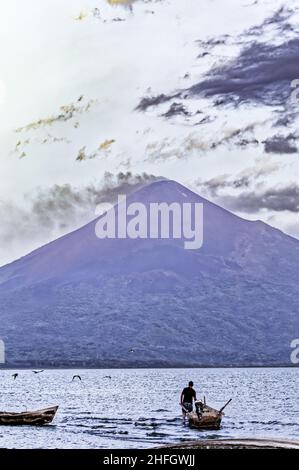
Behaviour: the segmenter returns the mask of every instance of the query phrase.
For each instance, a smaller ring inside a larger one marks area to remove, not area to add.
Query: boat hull
[[[220,429],[223,413],[220,412],[206,405],[205,405],[201,416],[198,416],[195,411],[188,413],[188,418],[190,427],[194,428],[212,430],[218,430]]]
[[[190,427],[194,428],[210,430],[219,430],[221,426],[221,418],[213,419],[203,417],[203,418],[199,420],[198,417],[190,417],[189,419],[189,423]]]
[[[59,406],[54,406],[56,407],[52,407],[40,410],[29,412],[29,411],[18,413],[0,412],[0,425],[18,426],[21,425],[35,425],[39,426],[49,424],[52,422],[55,416]]]

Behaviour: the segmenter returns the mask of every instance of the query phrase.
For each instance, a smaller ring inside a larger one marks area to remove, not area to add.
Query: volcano
[[[290,365],[290,344],[299,329],[298,309],[299,255],[299,241],[260,221],[245,220],[212,203],[174,181],[161,180],[143,187],[128,197],[128,204],[138,202],[147,206],[152,203],[201,203],[203,207],[203,246],[196,250],[186,250],[182,239],[152,239],[148,238],[128,239],[98,239],[95,233],[96,220],[0,269],[1,330],[0,337],[5,343],[7,366],[52,366],[125,367]]]

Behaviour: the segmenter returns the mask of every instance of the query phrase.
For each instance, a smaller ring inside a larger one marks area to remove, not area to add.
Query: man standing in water
[[[180,404],[182,408],[182,410],[184,421],[186,417],[186,412],[191,412],[193,409],[193,398],[195,402],[196,400],[196,392],[193,387],[193,383],[194,382],[190,381],[187,387],[184,388],[181,394],[180,400]]]

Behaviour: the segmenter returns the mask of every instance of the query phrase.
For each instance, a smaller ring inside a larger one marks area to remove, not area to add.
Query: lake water
[[[246,369],[151,369],[125,370],[47,370],[37,376],[28,370],[17,371],[5,370],[0,371],[1,381],[0,409],[4,411],[21,411],[41,408],[56,405],[60,407],[53,424],[43,427],[0,427],[0,447],[19,448],[148,448],[163,444],[195,439],[211,438],[269,437],[299,439],[299,368],[261,369]],[[198,397],[206,396],[208,405],[219,408],[230,398],[234,399],[226,409],[221,429],[217,431],[203,431],[193,430],[182,423],[179,401],[180,392],[189,380],[193,380]],[[78,380],[71,382],[74,374],[81,374],[82,382]],[[20,373],[15,381],[11,375],[16,372]]]

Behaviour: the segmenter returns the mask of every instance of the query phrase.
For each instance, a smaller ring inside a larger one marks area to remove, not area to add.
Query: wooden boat
[[[189,423],[190,427],[194,428],[203,429],[209,429],[216,430],[220,429],[222,419],[224,415],[223,411],[226,406],[231,402],[231,399],[219,410],[212,408],[206,404],[204,398],[204,402],[195,402],[195,411],[189,412],[186,413]]]
[[[58,406],[48,408],[44,409],[30,412],[31,411],[21,412],[20,413],[14,412],[0,412],[0,425],[43,425],[48,424],[52,422],[55,416],[58,409]]]

